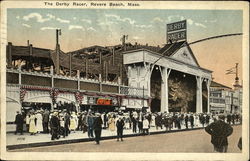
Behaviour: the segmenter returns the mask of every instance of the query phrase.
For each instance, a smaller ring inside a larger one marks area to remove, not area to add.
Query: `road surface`
[[[100,145],[96,145],[93,141],[80,143],[68,144],[50,146],[36,147],[23,149],[11,150],[17,152],[151,152],[156,153],[160,152],[163,153],[172,152],[176,152],[205,153],[209,153],[213,152],[213,147],[210,141],[210,135],[206,133],[204,129],[196,130],[180,132],[161,134],[142,136],[133,137],[125,138],[123,142],[117,142],[116,139],[106,140],[101,141]],[[233,127],[234,131],[232,135],[228,139],[229,143],[228,152],[231,153],[237,153],[241,152],[237,146],[238,141],[242,134],[242,129],[241,125]]]

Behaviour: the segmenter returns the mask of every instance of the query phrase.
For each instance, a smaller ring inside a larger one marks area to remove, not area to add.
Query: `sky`
[[[213,36],[221,35],[225,34],[242,33],[242,10],[190,10],[148,9],[31,9],[27,9],[8,9],[7,14],[7,41],[13,43],[13,45],[27,45],[27,39],[35,47],[55,49],[56,38],[55,31],[58,27],[62,30],[62,34],[59,39],[61,50],[67,52],[94,45],[109,46],[120,44],[122,35],[128,35],[127,42],[162,46],[166,43],[166,24],[182,20],[187,20],[187,39],[188,43],[201,39]],[[239,62],[239,76],[242,81],[242,36],[236,36],[232,37],[228,37],[201,42],[190,46],[200,66],[213,71],[214,81],[231,87],[234,82],[235,75],[225,75],[227,69],[229,69]]]

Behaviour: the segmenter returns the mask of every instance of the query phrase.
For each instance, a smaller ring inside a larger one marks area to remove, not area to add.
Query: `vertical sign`
[[[187,38],[187,32],[186,34],[187,25],[186,20],[182,20],[184,21],[175,22],[170,24],[167,24],[167,43],[174,42],[181,40],[186,40]]]

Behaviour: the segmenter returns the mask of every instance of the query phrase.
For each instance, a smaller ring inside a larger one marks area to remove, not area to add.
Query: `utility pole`
[[[60,54],[60,50],[59,39],[59,35],[61,35],[61,29],[56,29],[56,54],[55,52],[56,56],[56,60],[55,67],[56,74],[60,74],[60,58],[59,60]]]

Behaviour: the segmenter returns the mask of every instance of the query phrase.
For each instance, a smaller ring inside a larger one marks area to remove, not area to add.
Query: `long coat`
[[[29,130],[30,133],[37,133],[37,130],[35,122],[36,116],[35,115],[31,115],[30,117]]]
[[[109,130],[111,131],[115,131],[115,119],[114,118],[110,118],[108,122],[109,124]]]
[[[122,131],[125,124],[123,119],[119,120],[119,118],[116,123],[117,131]]]
[[[233,128],[228,124],[221,120],[219,120],[217,121],[212,123],[205,128],[205,131],[211,135],[211,143],[215,146],[219,148],[223,146],[229,145],[228,144],[228,142],[227,137],[231,135],[233,131]]]
[[[96,130],[101,130],[102,128],[103,121],[102,121],[101,117],[96,117],[94,120],[93,125],[93,129]]]

